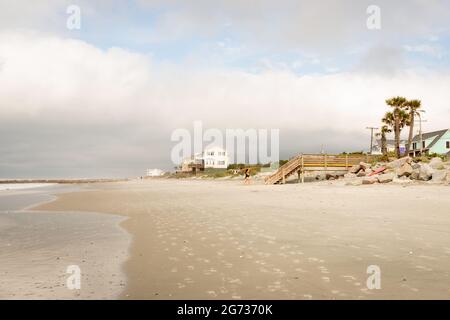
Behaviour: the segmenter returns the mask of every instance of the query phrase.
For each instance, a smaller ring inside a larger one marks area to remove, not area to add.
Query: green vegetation
[[[409,153],[413,137],[414,124],[415,116],[419,114],[418,111],[421,107],[421,100],[408,100],[404,97],[398,96],[386,100],[387,105],[392,108],[392,111],[387,112],[382,119],[382,124],[381,131],[376,135],[380,135],[382,144],[381,148],[384,157],[387,157],[386,134],[393,131],[395,138],[395,154],[397,158],[401,158],[400,149],[400,143],[401,131],[405,126],[409,126],[409,135],[406,147],[406,154]]]
[[[437,157],[441,158],[444,162],[448,160],[446,155],[443,155],[435,153],[429,153],[427,156],[429,159]]]

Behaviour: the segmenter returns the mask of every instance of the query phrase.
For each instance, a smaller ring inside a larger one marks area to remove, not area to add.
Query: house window
[[[450,149],[450,141],[446,141],[446,148],[449,149]]]
[[[425,141],[422,141],[422,148],[425,148],[426,144],[425,145]]]
[[[416,150],[417,148],[417,144],[415,141],[413,144],[413,150]]]
[[[218,161],[218,165],[225,165],[225,161]]]

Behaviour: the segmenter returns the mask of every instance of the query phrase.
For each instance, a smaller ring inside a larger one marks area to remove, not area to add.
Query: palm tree
[[[403,115],[402,110],[404,114],[405,103],[407,102],[407,99],[403,97],[397,96],[386,100],[386,104],[389,106],[393,108],[393,113],[392,111],[394,124],[395,144],[395,149],[397,158],[400,158],[401,154],[400,153],[400,145],[401,123]]]
[[[381,132],[377,135],[382,137],[381,138],[381,144],[382,144],[381,148],[382,148],[383,155],[387,155],[387,142],[386,135],[387,133],[391,133],[392,131],[395,127],[395,120],[394,113],[392,112],[386,112],[385,116],[382,119],[383,125],[381,129]],[[399,124],[400,132],[405,126],[409,125],[409,114],[403,110],[400,110],[398,113]]]
[[[386,124],[381,127],[380,132],[375,135],[377,136],[381,136],[381,151],[383,155],[383,156],[387,156],[387,151],[388,153],[387,146],[387,140],[386,135],[387,133],[391,133],[392,131],[387,124]]]
[[[421,108],[421,101],[419,100],[410,100],[406,102],[405,106],[407,110],[409,113],[409,134],[408,141],[406,147],[406,153],[409,154],[410,149],[413,137],[414,124],[415,116],[419,114],[417,110]]]

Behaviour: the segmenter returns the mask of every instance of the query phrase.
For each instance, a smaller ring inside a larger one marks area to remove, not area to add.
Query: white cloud
[[[445,110],[444,102],[449,101],[450,93],[443,89],[449,84],[449,74],[423,73],[407,71],[387,76],[373,75],[357,72],[343,72],[326,75],[298,76],[282,66],[265,61],[271,67],[262,72],[253,74],[238,70],[222,69],[194,69],[172,64],[154,65],[150,57],[118,48],[103,51],[82,41],[33,34],[1,33],[0,38],[0,60],[2,64],[0,75],[1,114],[3,119],[12,116],[46,116],[51,110],[70,117],[70,121],[105,122],[116,119],[120,121],[139,121],[146,116],[160,117],[166,121],[165,125],[169,127],[201,118],[206,122],[225,127],[232,119],[242,125],[253,126],[260,125],[281,127],[301,125],[304,129],[313,130],[323,127],[321,117],[327,114],[334,120],[326,126],[341,130],[357,130],[363,123],[377,120],[367,113],[382,114],[384,98],[397,94],[424,99],[426,104],[433,103],[432,109],[437,112],[435,122],[443,118],[439,111]],[[235,116],[241,112],[252,114],[251,118]]]
[[[403,46],[406,51],[409,52],[419,53],[431,56],[431,57],[441,59],[444,55],[445,54],[443,50],[440,46],[436,45],[424,44],[420,44],[418,45],[405,45]]]
[[[312,145],[332,141],[337,145],[327,145],[327,150],[359,149],[367,143],[357,137],[367,125],[376,125],[387,108],[383,103],[386,98],[397,95],[421,99],[427,112],[428,130],[448,127],[450,113],[447,103],[450,99],[450,73],[419,73],[412,70],[383,75],[363,71],[341,72],[325,75],[296,75],[286,68],[272,64],[270,69],[254,74],[239,70],[190,68],[184,65],[164,64],[155,65],[150,57],[118,48],[103,51],[85,42],[34,33],[16,33],[2,32],[0,36],[0,127],[14,130],[1,143],[3,161],[8,158],[19,169],[29,165],[27,155],[32,149],[35,165],[63,159],[78,159],[80,166],[120,167],[129,165],[137,172],[147,165],[170,167],[170,131],[179,127],[191,128],[193,120],[202,120],[205,127],[228,128],[280,128],[283,141],[294,141],[283,147],[286,156],[299,152],[303,142]],[[57,134],[41,136],[49,128]],[[11,169],[0,166],[0,174]],[[22,149],[22,145],[30,145],[30,149]]]

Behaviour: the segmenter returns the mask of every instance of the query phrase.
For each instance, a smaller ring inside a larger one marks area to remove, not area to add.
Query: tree
[[[387,141],[386,134],[392,132],[388,125],[383,125],[380,130],[380,132],[375,135],[380,136],[381,136],[381,151],[383,155],[383,156],[387,156],[387,151],[388,153],[387,146]]]
[[[414,124],[415,116],[418,115],[418,111],[421,107],[421,101],[419,100],[408,100],[405,105],[406,109],[409,114],[409,134],[408,141],[406,147],[406,153],[409,154],[412,141],[413,137]]]
[[[393,108],[392,114],[393,116],[394,127],[395,141],[395,149],[397,158],[400,158],[401,154],[400,153],[400,147],[401,123],[402,119],[405,115],[405,114],[404,110],[407,99],[403,97],[397,96],[386,100],[386,104],[391,107]]]
[[[392,112],[387,112],[382,119],[382,121],[383,125],[382,125],[380,133],[377,134],[377,136],[381,136],[381,147],[383,155],[387,155],[387,140],[386,135],[387,133],[391,133],[395,126],[395,122],[394,113]],[[399,116],[399,126],[400,130],[404,128],[407,125],[409,125],[409,116],[404,110],[400,110],[398,114]]]

